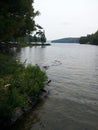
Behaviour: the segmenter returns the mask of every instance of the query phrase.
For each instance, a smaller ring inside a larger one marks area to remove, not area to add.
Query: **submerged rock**
[[[46,71],[49,67],[50,66],[43,66],[43,67]]]

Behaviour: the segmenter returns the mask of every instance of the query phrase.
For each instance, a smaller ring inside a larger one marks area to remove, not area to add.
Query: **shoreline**
[[[37,104],[38,104],[40,100],[42,100],[46,97],[48,96],[49,92],[47,89],[48,88],[43,88],[45,89],[41,89],[39,93],[38,97],[34,97],[34,98],[32,101],[31,99],[29,105],[27,105],[27,106],[23,108],[19,107],[16,109],[16,111],[13,116],[9,121],[10,122],[6,124],[6,119],[5,121],[5,125],[1,126],[0,125],[0,129],[5,130],[6,129],[10,129],[8,130],[13,129],[14,125],[16,125],[18,121],[22,119],[22,117],[23,119],[25,115],[35,108]]]

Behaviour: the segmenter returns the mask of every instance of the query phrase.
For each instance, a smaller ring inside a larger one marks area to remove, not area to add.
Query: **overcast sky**
[[[42,26],[45,30],[46,35],[47,39],[47,40],[51,40],[56,39],[67,37],[77,37],[93,33],[97,31],[98,29],[98,0],[35,0],[35,5],[34,3],[35,10],[39,10],[41,14],[40,16],[39,16],[35,19],[38,24]]]

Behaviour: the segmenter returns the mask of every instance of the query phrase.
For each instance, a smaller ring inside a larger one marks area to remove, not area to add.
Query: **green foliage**
[[[35,12],[32,3],[33,5],[33,0],[0,0],[0,43],[5,42],[7,42],[13,39],[13,38],[16,39],[21,36],[23,37],[24,36],[27,34],[29,34],[33,31],[35,30],[35,24],[34,17],[37,15],[39,15],[39,11]]]
[[[27,46],[25,45],[27,44],[23,45],[24,41],[25,43],[38,42],[42,42],[42,43],[46,42],[46,40],[45,33],[41,31],[43,29],[40,25],[36,24],[34,18],[40,14],[40,12],[39,11],[35,11],[33,4],[34,4],[34,0],[0,0],[0,51],[4,53],[10,50],[11,47],[20,43],[19,47],[20,46]],[[41,32],[38,38],[36,35],[34,37],[30,35],[33,34],[34,36],[35,32],[33,31],[39,31]],[[26,39],[28,40],[25,40]]]
[[[11,117],[15,111],[16,108],[19,107],[23,107],[29,104],[28,98],[31,96],[35,96],[34,97],[39,95],[40,89],[41,89],[46,85],[44,84],[47,79],[46,73],[39,68],[40,67],[36,65],[36,66],[29,65],[25,67],[25,66],[18,61],[16,61],[9,57],[8,56],[0,55],[0,120],[2,119],[11,118]]]
[[[27,100],[25,95],[20,94],[17,88],[16,87],[12,87],[12,86],[8,88],[4,88],[4,87],[3,85],[2,87],[0,83],[0,120],[2,118],[9,118],[10,119],[12,115],[13,114],[16,107],[21,107],[26,105],[27,103],[27,101],[25,100]]]
[[[28,43],[35,42],[35,43],[39,42],[44,43],[46,42],[45,31],[41,30],[39,30],[35,32],[37,33],[32,36],[30,35],[28,35],[24,38],[25,39],[21,41],[25,41],[25,44],[27,42]],[[20,38],[19,41],[20,42],[21,42]],[[41,28],[41,27],[40,26],[40,28]]]
[[[45,31],[40,30],[36,32],[36,34],[37,42],[45,43],[46,42]]]
[[[81,37],[79,42],[81,43],[79,44],[91,44],[98,45],[98,31],[93,34],[89,35],[88,35],[85,37]]]

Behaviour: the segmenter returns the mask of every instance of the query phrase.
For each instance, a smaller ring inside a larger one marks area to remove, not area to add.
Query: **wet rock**
[[[49,84],[51,81],[52,80],[48,80],[47,83],[48,86]]]
[[[11,119],[12,123],[14,122],[22,116],[24,112],[22,110],[20,107],[18,107],[15,109],[15,113],[13,115]]]
[[[46,71],[49,67],[50,66],[43,66],[43,67]]]

